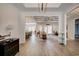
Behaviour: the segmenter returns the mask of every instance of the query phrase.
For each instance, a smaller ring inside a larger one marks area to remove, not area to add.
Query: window
[[[26,31],[35,31],[36,25],[36,23],[26,23],[25,28]]]
[[[52,34],[52,26],[50,25],[48,25],[48,34]]]

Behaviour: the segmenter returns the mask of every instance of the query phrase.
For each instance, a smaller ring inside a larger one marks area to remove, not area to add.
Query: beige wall
[[[11,37],[16,38],[20,38],[20,43],[23,43],[23,40],[21,36],[20,23],[20,16],[19,11],[16,7],[11,4],[0,4],[0,35],[4,35],[9,33],[10,32],[5,29],[8,27],[9,24],[12,28],[13,29],[9,31],[11,31]]]
[[[75,38],[75,19],[79,19],[79,15],[77,14],[75,14],[73,15],[67,19],[68,29],[68,39],[70,39],[74,40]]]
[[[75,31],[75,20],[76,19],[72,18],[67,20],[68,26],[68,37],[69,41],[71,38],[72,40],[76,38],[74,37]]]

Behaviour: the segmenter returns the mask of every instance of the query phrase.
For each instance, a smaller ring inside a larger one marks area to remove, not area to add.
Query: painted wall
[[[72,18],[67,20],[68,24],[68,40],[74,40],[76,38],[74,37],[75,31],[75,20],[76,19]]]
[[[68,37],[69,41],[70,39],[74,40],[75,38],[74,34],[75,36],[75,19],[79,19],[79,15],[77,14],[76,16],[76,14],[72,16],[67,19],[68,29]]]
[[[23,41],[21,35],[20,24],[21,26],[20,21],[20,16],[19,11],[16,7],[11,4],[0,4],[0,35],[4,35],[9,33],[9,31],[11,31],[11,37],[16,38],[20,38],[20,43],[24,42]],[[13,29],[10,30],[7,30],[6,29],[8,26]]]

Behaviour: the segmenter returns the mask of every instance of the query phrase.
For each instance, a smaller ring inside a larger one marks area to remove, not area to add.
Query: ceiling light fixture
[[[40,12],[45,12],[47,8],[47,3],[42,3],[38,4],[38,5]]]

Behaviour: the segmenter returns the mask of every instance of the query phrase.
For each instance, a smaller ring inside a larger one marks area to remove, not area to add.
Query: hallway
[[[79,41],[74,41],[70,40],[68,41],[68,45],[66,47],[61,45],[60,46],[57,40],[58,38],[57,37],[53,35],[49,35],[47,40],[45,40],[37,38],[33,33],[31,38],[26,40],[25,44],[20,45],[20,52],[15,55],[18,56],[65,56],[63,55],[67,56],[71,55],[69,56],[75,55],[79,55],[79,47],[78,44],[79,46]]]

